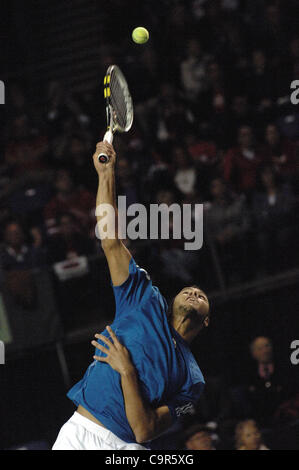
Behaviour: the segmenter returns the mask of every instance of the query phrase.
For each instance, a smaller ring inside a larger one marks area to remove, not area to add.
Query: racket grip
[[[113,140],[113,134],[109,129],[105,134],[103,140],[104,141],[108,142],[108,143],[112,144]],[[109,157],[104,153],[100,153],[98,156],[98,158],[99,162],[104,164],[109,162]]]

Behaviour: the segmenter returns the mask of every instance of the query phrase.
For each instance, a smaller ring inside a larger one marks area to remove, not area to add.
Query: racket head
[[[133,103],[126,79],[120,69],[117,65],[112,65],[108,67],[104,80],[104,97],[106,100],[107,127],[112,133],[119,132],[128,132],[132,125],[134,116],[133,107]]]

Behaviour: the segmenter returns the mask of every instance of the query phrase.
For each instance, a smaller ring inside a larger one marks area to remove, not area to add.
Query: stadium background
[[[186,254],[181,245],[173,242],[128,242],[136,260],[150,272],[154,281],[169,300],[182,285],[196,282],[206,290],[212,301],[212,326],[196,341],[192,349],[218,398],[209,405],[209,417],[200,411],[182,426],[195,422],[217,421],[220,447],[232,448],[234,425],[241,419],[254,416],[256,410],[244,411],[238,391],[244,386],[252,368],[249,346],[251,339],[262,335],[272,339],[276,363],[286,384],[286,398],[296,397],[286,410],[282,411],[263,426],[267,443],[273,448],[298,448],[298,369],[290,361],[290,344],[298,336],[298,152],[299,108],[290,103],[290,83],[298,77],[299,52],[298,17],[295,1],[167,1],[129,1],[66,0],[49,2],[29,0],[25,2],[3,1],[1,77],[6,86],[6,103],[1,109],[0,196],[1,241],[0,283],[0,338],[6,342],[6,365],[0,367],[0,449],[38,441],[33,447],[50,445],[73,408],[65,396],[67,388],[82,376],[92,354],[89,339],[113,317],[113,300],[106,264],[94,234],[93,212],[97,180],[90,160],[95,144],[106,130],[101,81],[108,64],[117,63],[127,76],[135,106],[135,123],[129,135],[115,140],[118,156],[118,191],[130,202],[205,203],[205,237],[202,251]],[[57,264],[76,255],[82,259],[75,274],[63,281]],[[138,25],[148,27],[151,36],[148,44],[140,47],[131,41],[131,30]],[[166,436],[157,446],[170,447]]]

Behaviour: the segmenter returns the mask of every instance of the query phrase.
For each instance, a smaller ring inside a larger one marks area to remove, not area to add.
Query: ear
[[[206,316],[204,320],[204,326],[207,327],[209,326],[210,320],[209,316]]]

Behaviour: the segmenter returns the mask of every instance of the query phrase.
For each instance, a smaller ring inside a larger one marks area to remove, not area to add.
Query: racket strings
[[[128,125],[129,121],[128,104],[126,97],[125,91],[121,85],[116,74],[111,76],[110,86],[111,92],[111,101],[112,107],[115,112],[114,120],[116,116],[117,125],[124,130]]]
[[[116,90],[112,91],[112,105],[116,112],[117,121],[120,126],[125,128],[126,126],[127,120],[126,111],[126,107],[123,100],[123,96],[122,96],[118,86]]]
[[[113,108],[116,112],[117,124],[121,126],[119,127],[126,128],[127,124],[127,112],[126,105],[122,92],[118,83],[116,81],[116,83],[112,90],[111,97],[112,104]]]

